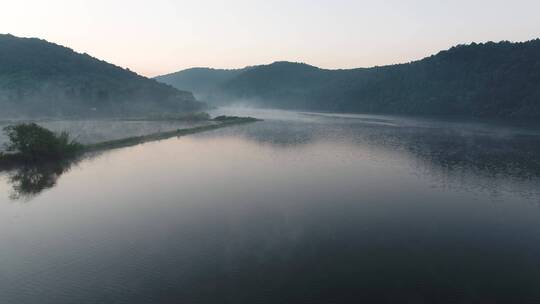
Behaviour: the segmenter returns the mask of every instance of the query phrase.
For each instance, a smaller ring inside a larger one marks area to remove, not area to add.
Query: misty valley
[[[197,67],[152,77],[46,40],[0,33],[0,304],[52,304],[313,303],[538,303],[540,296],[540,39],[460,44],[408,63],[363,68],[327,69],[300,62],[284,61],[226,69]],[[188,43],[169,52],[188,52],[201,46]],[[141,49],[155,47],[152,38]],[[118,57],[141,51],[133,48]],[[159,56],[147,54],[148,63]],[[235,45],[234,55],[245,46]]]

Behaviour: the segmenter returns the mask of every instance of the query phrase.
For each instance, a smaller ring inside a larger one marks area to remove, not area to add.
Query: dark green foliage
[[[249,117],[246,117],[232,116],[220,115],[222,116],[218,116],[213,119],[214,121],[225,122],[238,120],[249,119],[253,119]]]
[[[94,58],[86,54],[79,54],[68,48],[38,39],[19,38],[9,35],[0,35],[0,108],[0,116],[8,117],[19,116],[84,116],[128,116],[145,114],[149,112],[180,112],[200,109],[202,104],[196,101],[190,92],[181,91],[170,86],[144,77],[130,71]]]
[[[409,114],[427,114],[496,117],[523,117],[540,118],[540,39],[519,43],[508,42],[460,45],[419,61],[391,66],[344,70],[326,70],[300,63],[280,62],[251,68],[216,85],[215,91],[221,94],[215,94],[216,100],[226,100],[232,102],[254,103],[260,106],[295,109],[346,112],[398,113]]]
[[[203,98],[204,100],[212,95],[213,91],[218,85],[227,81],[237,76],[250,68],[238,69],[222,69],[200,68],[191,68],[179,72],[155,77],[156,80],[163,83],[171,85],[176,88],[193,92],[197,92],[197,97]]]
[[[48,160],[55,160],[62,159],[74,156],[83,149],[83,146],[75,141],[70,139],[68,132],[63,132],[57,134],[34,123],[21,124],[5,127],[4,130],[9,138],[9,142],[6,147],[8,152],[11,152],[18,156],[18,158],[31,161]]]

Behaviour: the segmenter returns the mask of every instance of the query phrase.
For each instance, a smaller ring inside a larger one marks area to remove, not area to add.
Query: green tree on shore
[[[8,126],[3,129],[10,141],[6,146],[6,151],[17,154],[21,158],[25,160],[37,161],[42,160],[57,160],[73,156],[82,150],[83,146],[74,140],[72,140],[67,132],[55,133],[34,123],[23,123],[21,124]]]

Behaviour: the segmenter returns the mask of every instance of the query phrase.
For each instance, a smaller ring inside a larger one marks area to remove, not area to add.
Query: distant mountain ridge
[[[0,105],[2,109],[0,116],[5,117],[28,116],[118,116],[146,114],[150,112],[171,112],[192,111],[201,108],[203,104],[195,100],[192,93],[180,90],[136,74],[130,71],[97,59],[85,54],[79,54],[68,48],[36,38],[20,38],[10,35],[0,35]]]
[[[209,81],[207,87],[213,88],[205,93],[213,103],[231,103],[239,101],[265,107],[293,109],[347,112],[387,113],[402,114],[479,116],[486,117],[540,117],[540,39],[517,43],[507,42],[460,45],[418,61],[388,66],[342,70],[327,70],[301,63],[281,62],[253,67],[217,83]],[[183,83],[170,83],[175,86],[182,87]]]
[[[204,99],[208,97],[206,93],[211,91],[216,87],[225,82],[239,75],[250,68],[249,67],[241,69],[224,69],[202,68],[192,68],[169,74],[155,77],[156,80],[173,86],[177,88],[181,88],[188,91],[197,92],[199,98],[203,98]]]

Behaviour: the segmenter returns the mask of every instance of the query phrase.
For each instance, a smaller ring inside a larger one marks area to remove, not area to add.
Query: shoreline
[[[238,125],[256,122],[263,120],[249,117],[239,117],[221,121],[211,120],[218,123],[208,125],[176,130],[153,133],[147,135],[130,137],[102,142],[93,144],[85,145],[83,153],[127,147],[150,142],[163,140],[171,138],[194,134],[226,127],[236,125]]]
[[[226,117],[219,119],[208,120],[215,123],[207,125],[183,129],[179,129],[170,131],[158,132],[140,136],[129,137],[84,145],[81,151],[74,156],[69,158],[56,160],[49,160],[36,162],[23,159],[17,154],[2,154],[0,151],[0,171],[15,169],[18,167],[28,165],[38,165],[55,162],[62,162],[76,160],[84,156],[84,154],[109,150],[134,146],[150,142],[157,141],[204,132],[231,126],[257,122],[263,120],[250,117]]]

